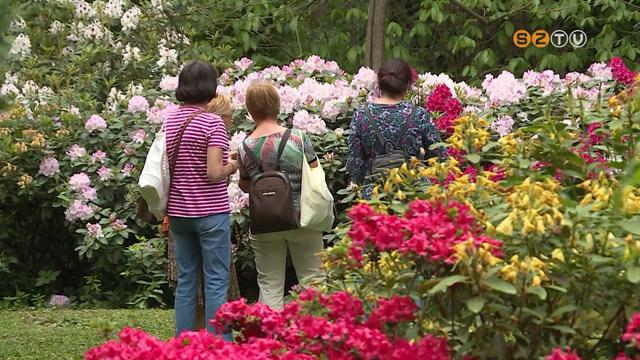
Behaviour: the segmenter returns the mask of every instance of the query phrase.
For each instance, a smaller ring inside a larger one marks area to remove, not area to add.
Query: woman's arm
[[[210,182],[217,182],[225,180],[229,176],[237,171],[237,165],[236,161],[232,159],[228,159],[226,164],[224,164],[223,159],[223,149],[219,147],[209,147],[207,153],[207,176]]]

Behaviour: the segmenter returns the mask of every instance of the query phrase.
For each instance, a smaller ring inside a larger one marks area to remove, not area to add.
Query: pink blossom
[[[87,155],[86,149],[81,146],[77,144],[73,144],[66,152],[72,161],[74,161],[83,157]]]
[[[501,137],[508,135],[511,131],[514,124],[514,120],[508,115],[504,115],[499,117],[494,121],[493,121],[491,125],[491,129],[495,130]]]
[[[80,199],[87,201],[92,201],[96,199],[97,199],[97,193],[95,188],[88,186],[87,186],[80,189],[79,192]]]
[[[70,205],[65,212],[66,219],[69,221],[82,220],[86,220],[90,218],[94,214],[93,209],[81,200],[77,199],[72,201]]]
[[[47,177],[51,177],[53,176],[60,171],[59,168],[59,162],[53,157],[48,157],[44,158],[41,162],[39,166],[39,173]]]
[[[52,295],[48,303],[48,306],[54,308],[60,308],[69,306],[70,302],[69,298],[63,295],[59,295],[55,294],[53,295]]]
[[[247,207],[249,203],[249,198],[248,194],[241,190],[236,182],[230,182],[228,186],[228,190],[229,202],[231,209],[231,213],[240,213],[243,209]]]
[[[368,91],[373,91],[377,86],[377,75],[374,70],[366,67],[361,67],[358,72],[353,78],[351,85],[358,89],[365,89]]]
[[[104,163],[106,159],[107,154],[103,151],[102,150],[98,150],[91,155],[91,161],[93,164],[98,163]]]
[[[323,134],[326,130],[326,123],[319,117],[315,115],[310,115],[306,110],[303,110],[296,112],[293,118],[293,127],[304,131],[311,134]]]
[[[145,112],[149,109],[149,105],[148,101],[144,97],[137,95],[132,97],[129,101],[128,106],[128,111],[132,113],[141,112]]]
[[[229,147],[231,151],[238,151],[239,148],[242,144],[245,139],[246,139],[247,135],[245,132],[241,131],[239,132],[235,132],[231,138],[229,143]]]
[[[96,114],[94,114],[89,118],[85,124],[85,129],[89,131],[90,133],[97,130],[97,131],[101,131],[107,128],[107,124],[105,120],[100,116]]]
[[[576,354],[569,349],[568,348],[566,352],[560,348],[555,348],[550,355],[546,357],[546,360],[581,360],[581,358]]]
[[[144,129],[138,129],[131,135],[131,139],[134,143],[139,144],[140,144],[144,143],[147,137],[147,134]]]
[[[84,188],[90,186],[91,182],[89,177],[86,173],[82,172],[80,173],[74,174],[70,179],[69,184],[70,182],[70,186],[73,191],[79,191]]]
[[[640,349],[640,313],[634,313],[628,324],[622,337],[622,340],[626,342],[630,342],[635,345],[637,349]]]
[[[293,112],[297,108],[298,104],[298,90],[288,85],[284,85],[277,88],[281,101],[280,112],[285,114],[289,114]]]
[[[124,221],[120,219],[117,219],[111,222],[111,224],[112,228],[116,231],[121,231],[127,229],[127,227],[128,227]]]
[[[122,175],[125,177],[130,177],[131,175],[131,173],[135,167],[134,165],[130,163],[126,163],[123,167],[121,171]]]
[[[107,181],[111,179],[113,175],[113,171],[109,167],[103,166],[99,169],[98,169],[97,173],[101,181]]]
[[[162,91],[175,91],[178,85],[178,77],[176,76],[169,76],[167,75],[162,78],[159,85]]]
[[[251,59],[244,57],[239,60],[235,60],[234,65],[239,69],[237,70],[245,71],[249,69],[253,64],[253,62]]]
[[[163,100],[157,100],[154,106],[147,111],[147,121],[152,124],[162,124],[166,120],[167,116],[179,108],[179,106],[169,101]]]
[[[486,75],[485,79],[482,84],[482,86],[488,94],[491,104],[495,106],[502,105],[507,105],[517,103],[521,100],[526,97],[526,86],[518,81],[513,74],[507,71],[503,71],[496,79],[491,74]]]
[[[608,81],[614,78],[610,67],[605,63],[594,63],[590,65],[587,71],[595,79],[602,81]]]
[[[101,225],[97,223],[93,224],[94,223],[86,223],[86,228],[88,232],[88,234],[94,238],[100,238],[104,237],[104,236]]]
[[[634,82],[635,73],[627,68],[623,61],[620,57],[614,57],[609,61],[609,66],[613,75],[613,76],[618,83],[626,85],[630,85]]]

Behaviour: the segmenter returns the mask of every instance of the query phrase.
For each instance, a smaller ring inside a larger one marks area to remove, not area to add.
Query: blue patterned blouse
[[[401,102],[393,105],[369,103],[363,106],[368,106],[375,121],[385,138],[403,150],[410,156],[419,156],[421,146],[426,152],[425,159],[436,157],[443,159],[448,155],[445,147],[439,147],[429,151],[430,145],[441,142],[440,136],[436,127],[427,111],[419,106],[409,127],[403,139],[398,139],[402,126],[407,120],[415,106],[407,102]],[[365,114],[364,107],[359,107],[354,113],[350,128],[347,161],[347,169],[353,183],[364,184],[367,177],[371,174],[374,156],[385,153],[384,145],[379,143],[369,119]]]

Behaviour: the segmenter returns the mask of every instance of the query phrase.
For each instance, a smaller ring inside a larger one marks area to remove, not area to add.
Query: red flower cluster
[[[247,305],[244,299],[222,305],[212,323],[217,329],[236,330],[241,334],[234,343],[228,343],[206,331],[185,333],[166,342],[161,341],[138,329],[125,328],[119,335],[119,341],[112,340],[86,353],[85,360],[107,359],[114,360],[135,359],[140,360],[189,359],[306,360],[321,358],[341,360],[372,359],[410,360],[414,359],[439,360],[450,360],[449,348],[445,339],[433,336],[427,336],[413,343],[386,333],[386,327],[414,320],[417,307],[411,298],[398,296],[388,299],[382,299],[373,309],[368,319],[365,315],[362,302],[344,291],[325,296],[313,290],[306,290],[294,301],[286,305],[283,311],[277,311],[261,304]]]
[[[434,120],[438,129],[448,135],[450,135],[453,131],[454,120],[459,117],[462,112],[462,106],[458,100],[453,97],[449,88],[444,83],[436,86],[433,92],[431,93],[426,102],[426,107],[429,111],[434,112],[443,113],[440,117]]]
[[[362,261],[362,253],[369,244],[379,251],[388,251],[397,250],[403,254],[409,254],[447,263],[454,263],[454,245],[472,239],[475,245],[489,244],[494,255],[502,257],[502,242],[485,236],[481,234],[481,227],[476,222],[468,207],[456,201],[451,201],[447,204],[422,200],[416,200],[409,204],[409,209],[402,218],[394,215],[376,213],[371,206],[364,204],[354,206],[349,213],[349,217],[354,221],[348,234],[352,240],[350,255],[358,261]]]
[[[546,357],[546,360],[581,360],[581,358],[576,354],[569,349],[567,349],[567,353],[560,348],[555,348],[550,355]]]
[[[635,342],[636,347],[640,350],[640,313],[635,313],[632,317],[629,323],[626,328],[625,332],[622,337],[622,340],[626,342]]]
[[[622,59],[618,57],[613,57],[610,61],[609,66],[616,81],[621,84],[627,85],[631,85],[634,81],[635,73],[627,68]]]

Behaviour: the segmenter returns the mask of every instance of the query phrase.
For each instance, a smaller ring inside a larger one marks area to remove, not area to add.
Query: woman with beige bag
[[[282,309],[284,292],[287,249],[290,254],[300,284],[305,287],[324,280],[319,253],[323,250],[322,230],[330,230],[333,222],[333,199],[326,186],[323,173],[309,137],[301,130],[283,128],[278,122],[281,101],[273,85],[262,83],[250,85],[246,94],[246,108],[255,122],[255,129],[247,138],[238,151],[240,174],[239,187],[250,194],[251,230],[251,245],[254,251],[260,291],[259,301],[275,309]],[[278,224],[255,215],[260,209],[266,218],[280,211],[287,224]],[[257,184],[266,179],[272,183],[282,185],[277,191],[273,188],[256,191]],[[287,229],[279,231],[269,231],[270,227],[274,229]],[[257,232],[257,222],[262,224]],[[264,209],[257,208],[261,204],[265,205]]]

